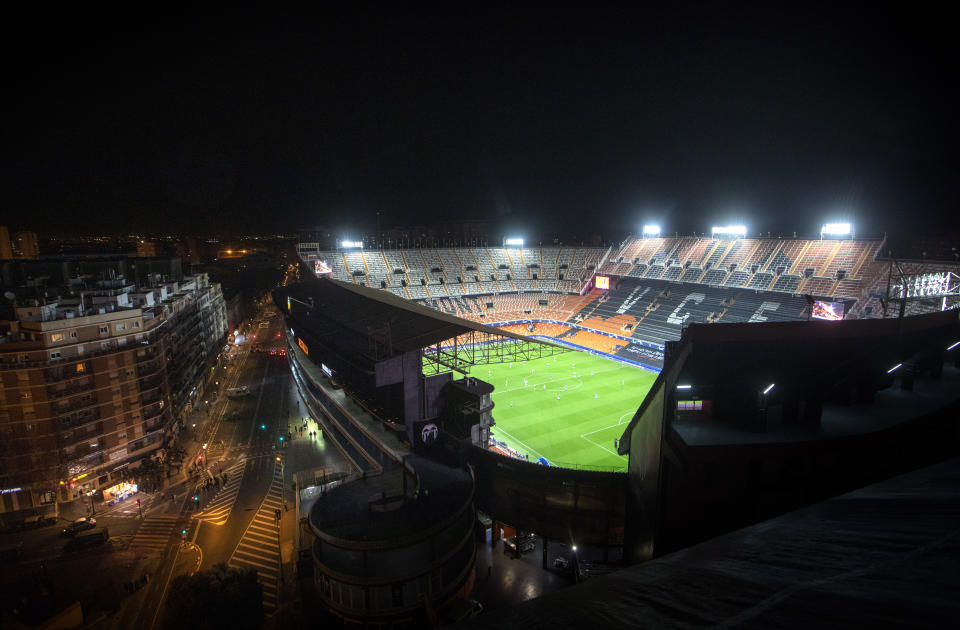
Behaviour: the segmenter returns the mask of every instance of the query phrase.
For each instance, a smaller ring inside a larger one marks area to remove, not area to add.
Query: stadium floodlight
[[[894,366],[886,372],[889,374],[902,367],[902,363],[898,363],[898,364]]]
[[[686,384],[682,385],[678,385],[675,387],[679,390],[687,390],[692,388],[692,385]]]
[[[363,241],[356,241],[344,240],[340,243],[342,248],[363,248]]]
[[[763,390],[763,394],[766,395],[774,388],[775,385],[776,384],[772,383],[766,387],[767,388]]]
[[[849,223],[827,223],[822,226],[821,231],[821,235],[829,235],[833,236],[850,235],[852,232],[852,225]]]
[[[960,345],[960,341],[954,342],[951,346],[947,347],[947,351],[953,350],[955,348],[959,345]]]
[[[524,239],[520,238],[507,238],[504,242],[505,246],[519,247],[523,247],[524,243]]]
[[[577,545],[573,544],[571,548],[572,550],[572,551],[576,552],[577,550]]]
[[[659,236],[661,232],[661,229],[659,225],[643,225],[643,236]]]
[[[711,230],[713,235],[717,235],[738,236],[742,237],[746,235],[747,231],[746,227],[742,225],[728,225],[726,226],[713,226]]]

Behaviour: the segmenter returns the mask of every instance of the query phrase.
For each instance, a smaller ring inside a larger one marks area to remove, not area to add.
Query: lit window
[[[698,400],[694,401],[690,400],[682,400],[677,402],[677,408],[684,410],[702,410],[702,401]]]
[[[85,365],[82,363],[78,363],[76,366],[76,371],[79,375],[79,373],[84,373],[85,371]]]
[[[62,333],[54,333],[52,334],[51,335],[51,342],[59,342],[64,340],[64,334]]]

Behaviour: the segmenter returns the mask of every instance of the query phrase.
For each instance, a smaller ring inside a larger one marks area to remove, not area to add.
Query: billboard
[[[818,319],[836,321],[844,319],[844,304],[839,302],[829,302],[817,300],[813,302],[811,317]]]
[[[315,275],[319,276],[328,275],[332,274],[332,269],[329,265],[326,260],[314,260],[314,271]]]
[[[610,286],[609,285],[609,277],[605,276],[597,275],[595,283],[596,288],[600,289],[609,290]]]

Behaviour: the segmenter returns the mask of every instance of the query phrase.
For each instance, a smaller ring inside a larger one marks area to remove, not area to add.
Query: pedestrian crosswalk
[[[216,525],[222,525],[226,523],[234,506],[240,487],[246,462],[240,461],[225,470],[228,481],[217,493],[201,512],[197,513],[192,517]]]
[[[270,488],[259,509],[245,532],[227,565],[237,568],[251,568],[257,571],[258,579],[263,588],[263,601],[265,613],[269,615],[277,610],[281,576],[281,558],[279,546],[279,523],[277,513],[283,514],[283,479],[281,466],[275,462],[273,477]]]
[[[146,517],[143,521],[129,544],[130,548],[150,550],[161,550],[166,548],[172,536],[176,530],[177,521],[181,518],[177,515],[158,515]]]

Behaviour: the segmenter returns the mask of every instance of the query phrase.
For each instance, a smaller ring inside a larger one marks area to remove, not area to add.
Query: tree
[[[170,591],[167,601],[171,614],[177,621],[177,626],[182,628],[212,630],[257,630],[263,624],[264,618],[262,599],[262,586],[258,583],[256,570],[231,568],[222,563],[215,565],[212,569],[189,576],[183,575],[177,577],[170,583]]]

